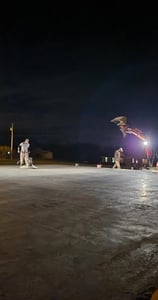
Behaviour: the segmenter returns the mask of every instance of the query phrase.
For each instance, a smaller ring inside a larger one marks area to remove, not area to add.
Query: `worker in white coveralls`
[[[26,167],[30,166],[29,165],[29,149],[30,145],[28,137],[27,139],[26,139],[22,142],[19,144],[18,149],[18,153],[20,153],[20,167],[21,167],[25,164]]]
[[[114,163],[113,168],[117,168],[120,169],[121,154],[123,152],[123,148],[120,148],[116,150],[114,154]]]

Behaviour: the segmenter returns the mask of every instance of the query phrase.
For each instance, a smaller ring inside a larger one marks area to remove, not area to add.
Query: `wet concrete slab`
[[[158,284],[158,173],[147,170],[124,170],[90,167],[74,166],[42,165],[35,169],[21,169],[16,166],[0,166],[0,296],[0,300],[66,300],[71,299],[76,300],[80,299],[85,300],[135,300],[146,291],[153,291]]]

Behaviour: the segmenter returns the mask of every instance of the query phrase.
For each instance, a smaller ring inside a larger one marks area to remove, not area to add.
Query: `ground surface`
[[[51,166],[43,165],[35,169],[21,169],[16,166],[0,166],[0,296],[0,300],[107,300],[135,300],[141,292],[158,285],[158,173],[149,171],[123,170],[89,167],[61,166],[55,165]]]

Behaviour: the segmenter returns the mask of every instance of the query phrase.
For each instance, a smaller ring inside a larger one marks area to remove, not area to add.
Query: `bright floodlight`
[[[144,141],[143,143],[144,145],[148,145],[148,141]]]

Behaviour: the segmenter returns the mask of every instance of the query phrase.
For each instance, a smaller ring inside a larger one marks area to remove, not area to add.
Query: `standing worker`
[[[116,150],[114,154],[114,163],[113,168],[117,168],[120,169],[121,155],[122,151],[123,153],[123,148],[120,148]]]
[[[18,153],[20,153],[20,167],[24,166],[23,165],[24,163],[27,168],[29,165],[29,149],[30,145],[29,143],[29,139],[27,139],[29,138],[25,139],[25,141],[20,143],[18,147]]]

